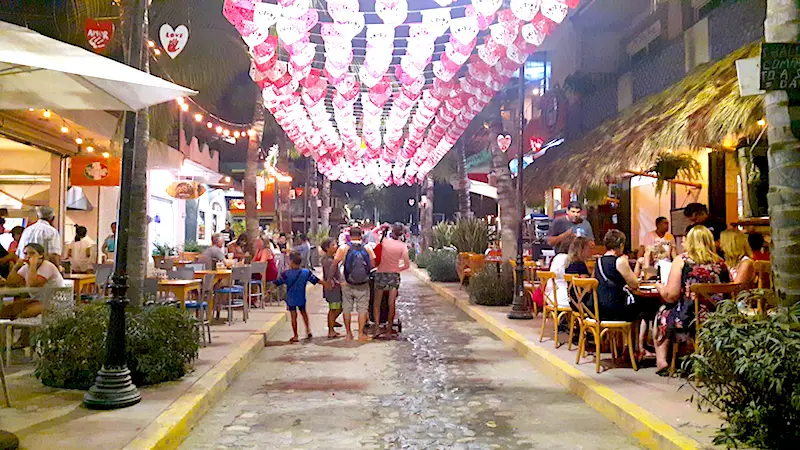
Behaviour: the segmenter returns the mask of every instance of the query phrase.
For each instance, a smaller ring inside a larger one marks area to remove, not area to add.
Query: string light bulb
[[[35,109],[33,108],[29,108],[28,111],[31,112],[35,111]]]
[[[214,127],[213,126],[212,122],[207,122],[206,126],[210,129]]]
[[[81,145],[83,143],[83,139],[79,137],[77,137],[76,139],[75,137],[75,142],[77,145]]]
[[[86,151],[89,153],[93,153],[94,151],[94,147],[90,145],[89,144],[86,148]]]
[[[230,135],[230,131],[228,129],[224,129],[222,134],[227,137],[228,136]]]
[[[196,122],[201,122],[203,119],[203,115],[198,113],[194,115]]]
[[[185,99],[182,97],[178,97],[177,99],[176,97],[176,102],[181,105],[185,104]]]
[[[224,179],[224,180],[226,183],[230,183],[231,182],[231,178],[230,176],[226,176]]]
[[[184,102],[181,106],[182,111],[187,112],[189,109],[189,105],[185,103]]]
[[[61,133],[65,133],[64,134],[69,132],[69,131],[68,127],[64,126],[63,125],[60,129]]]
[[[224,129],[220,126],[217,126],[215,129],[215,130],[217,134],[221,134],[223,130]]]
[[[43,117],[48,118],[49,118],[53,115],[52,114],[50,110],[44,110],[43,113]]]
[[[103,152],[102,155],[104,158],[108,158],[110,157],[110,153],[106,152]]]
[[[762,118],[757,121],[758,126],[762,127],[766,126],[766,120]]]
[[[162,52],[158,49],[153,49],[153,51],[154,55],[159,56],[161,53]]]
[[[256,131],[253,129],[251,129],[247,131],[247,135],[250,137],[255,137],[256,135]]]
[[[156,44],[154,41],[150,40],[147,41],[148,47],[153,48],[157,45]]]
[[[234,133],[233,134],[235,138],[239,138],[241,135],[242,134],[238,131],[234,131]]]

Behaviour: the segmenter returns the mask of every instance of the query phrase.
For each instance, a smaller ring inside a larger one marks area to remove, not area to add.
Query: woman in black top
[[[628,259],[623,252],[626,240],[625,234],[618,230],[611,230],[606,233],[603,241],[607,251],[597,261],[594,277],[598,280],[598,300],[600,308],[600,319],[612,321],[631,321],[636,319],[637,313],[633,305],[628,303],[629,293],[624,289],[626,285],[631,289],[638,289],[639,285],[637,277],[631,269]],[[586,304],[591,310],[593,307],[593,299],[589,299]]]

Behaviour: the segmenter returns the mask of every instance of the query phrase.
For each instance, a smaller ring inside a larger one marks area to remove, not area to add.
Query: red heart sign
[[[113,22],[109,20],[98,21],[90,18],[87,18],[84,24],[84,31],[89,44],[95,52],[102,52],[113,38],[114,26]]]
[[[511,144],[511,136],[509,135],[498,135],[497,138],[497,144],[501,151],[506,152],[510,146]]]

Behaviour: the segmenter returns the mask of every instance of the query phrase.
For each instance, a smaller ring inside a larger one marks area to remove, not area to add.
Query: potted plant
[[[678,153],[664,152],[659,155],[654,164],[649,171],[655,174],[657,178],[655,189],[657,195],[660,195],[663,190],[665,183],[674,180],[680,172],[688,180],[694,180],[700,177],[701,173],[701,167],[699,163],[691,154],[685,153]]]
[[[154,242],[154,249],[152,255],[154,262],[157,265],[168,257],[177,255],[177,248],[173,247],[168,244],[164,243]]]

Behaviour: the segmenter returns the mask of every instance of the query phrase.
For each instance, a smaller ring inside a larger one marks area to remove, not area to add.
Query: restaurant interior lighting
[[[201,122],[203,119],[203,115],[198,113],[194,115],[196,122]]]
[[[217,126],[215,129],[215,130],[217,134],[221,134],[223,130],[224,129],[220,126]]]
[[[68,133],[69,131],[68,127],[64,126],[63,125],[60,129],[61,133]]]
[[[77,145],[81,145],[83,143],[83,139],[79,137],[77,137],[76,139],[75,137],[75,142]]]
[[[43,113],[43,117],[48,118],[49,118],[53,115],[52,114],[50,110],[44,110]]]
[[[227,176],[224,179],[224,180],[226,183],[230,183],[231,181],[231,177]]]
[[[213,126],[212,122],[207,122],[206,127],[207,125],[207,128],[211,129]]]
[[[182,111],[187,112],[189,109],[189,105],[185,103],[184,102],[181,106]]]
[[[229,136],[230,135],[230,131],[228,129],[224,129],[223,131],[223,135],[225,136]]]
[[[29,108],[28,111],[31,112],[35,111],[35,109],[33,108]]]
[[[86,150],[89,154],[90,153],[94,152],[94,147],[90,145],[89,144],[86,148]]]
[[[762,118],[757,121],[758,126],[762,127],[766,126],[766,120]]]
[[[234,133],[233,134],[235,138],[239,138],[241,135],[242,134],[238,131],[234,131]]]
[[[110,157],[110,153],[108,152],[103,152],[102,155],[104,158],[108,158]]]

